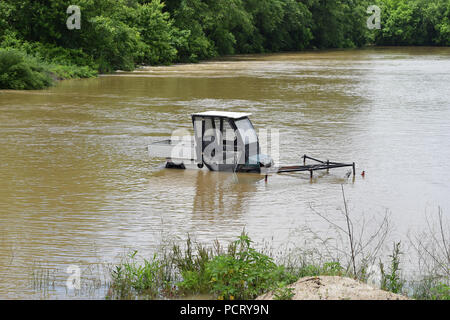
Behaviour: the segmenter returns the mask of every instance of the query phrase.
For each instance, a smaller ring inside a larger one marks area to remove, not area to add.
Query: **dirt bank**
[[[319,277],[304,277],[288,287],[294,289],[293,293],[295,294],[292,300],[408,300],[407,297],[378,289],[366,284],[349,278],[334,276],[321,276]],[[272,291],[257,298],[257,300],[273,300],[274,296]]]

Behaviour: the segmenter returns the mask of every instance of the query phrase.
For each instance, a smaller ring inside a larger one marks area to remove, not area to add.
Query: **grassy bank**
[[[230,243],[225,250],[216,242],[209,248],[193,241],[188,237],[184,248],[175,245],[160,256],[156,255],[151,259],[139,263],[135,252],[131,253],[122,263],[114,267],[111,271],[112,280],[108,297],[117,299],[134,298],[160,299],[199,296],[222,300],[244,300],[253,299],[269,290],[275,290],[280,299],[287,299],[291,294],[285,286],[294,282],[301,277],[317,275],[344,275],[345,271],[338,262],[325,263],[321,265],[304,265],[295,268],[275,263],[273,258],[253,248],[251,239],[243,233],[236,241]]]
[[[273,290],[275,299],[290,300],[294,294],[289,285],[306,276],[334,276],[349,277],[367,283],[371,274],[360,272],[365,266],[358,265],[358,274],[353,273],[353,265],[346,265],[341,261],[320,262],[307,256],[294,256],[292,252],[282,254],[284,262],[276,263],[274,258],[267,252],[259,251],[253,247],[251,239],[244,233],[235,241],[230,243],[225,250],[216,242],[208,246],[193,242],[189,236],[184,246],[175,245],[148,260],[139,258],[137,252],[132,252],[119,264],[110,269],[111,281],[106,299],[170,299],[200,297],[209,299],[230,300],[250,300]],[[414,299],[437,300],[450,300],[449,278],[434,272],[411,281],[404,279],[401,273],[401,247],[398,242],[393,248],[388,265],[379,262],[380,288],[393,293],[406,295]]]

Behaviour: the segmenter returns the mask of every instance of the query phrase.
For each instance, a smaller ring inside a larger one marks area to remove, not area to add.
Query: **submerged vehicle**
[[[149,146],[149,154],[153,157],[166,158],[166,168],[190,169],[195,168],[206,168],[212,171],[251,172],[261,172],[261,168],[269,168],[273,166],[273,160],[267,155],[261,155],[258,137],[249,117],[251,114],[247,113],[216,111],[209,111],[191,115],[194,129],[194,137],[173,138],[155,143]]]
[[[212,171],[245,172],[259,173],[267,175],[273,173],[309,171],[312,177],[313,171],[344,167],[353,167],[353,175],[355,175],[355,163],[347,164],[320,160],[304,155],[302,165],[275,167],[274,162],[269,155],[261,154],[259,139],[254,127],[249,118],[250,113],[214,111],[191,114],[194,131],[194,137],[186,136],[175,136],[170,139],[154,143],[149,146],[148,151],[151,157],[166,158],[165,167],[179,169],[208,169]],[[306,165],[306,159],[314,161],[314,165]]]

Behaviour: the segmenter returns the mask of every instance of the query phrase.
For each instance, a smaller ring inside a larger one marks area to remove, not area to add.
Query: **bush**
[[[183,281],[178,285],[185,290],[192,292],[206,291],[219,299],[232,300],[236,299],[243,300],[253,299],[262,294],[270,290],[278,288],[281,284],[290,283],[296,280],[294,276],[286,271],[283,266],[277,266],[270,257],[257,251],[251,247],[251,240],[245,235],[241,235],[230,247],[227,254],[221,254],[217,255],[206,263],[203,272],[188,271],[183,273]]]
[[[16,89],[20,90],[27,89],[42,89],[51,86],[53,82],[50,69],[43,62],[20,51],[13,49],[0,49],[0,89]]]
[[[93,29],[89,36],[88,43],[95,43],[95,48],[92,48],[91,51],[98,64],[100,72],[109,72],[117,69],[128,70],[134,70],[136,60],[142,59],[144,46],[139,33],[136,29],[129,26],[122,22],[114,20],[108,17],[99,16],[89,20],[92,24]]]
[[[93,77],[98,74],[97,69],[98,67],[95,63],[92,57],[85,53],[80,49],[71,49],[60,47],[54,45],[35,42],[30,42],[18,39],[16,34],[12,32],[9,32],[4,35],[0,45],[4,48],[14,50],[26,56],[30,59],[37,61],[52,74],[54,74],[54,78],[61,79],[86,78]]]
[[[404,286],[404,282],[400,275],[400,256],[402,253],[400,250],[400,242],[394,244],[393,254],[389,256],[391,259],[391,264],[390,269],[387,273],[384,269],[384,265],[380,261],[381,281],[381,289],[395,293],[401,294]]]

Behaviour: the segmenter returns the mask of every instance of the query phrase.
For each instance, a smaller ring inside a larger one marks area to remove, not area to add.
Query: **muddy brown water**
[[[0,298],[64,298],[68,294],[64,284],[67,266],[77,265],[94,273],[104,264],[115,262],[122,253],[134,248],[143,256],[148,256],[167,238],[184,239],[188,233],[202,242],[234,240],[244,228],[255,242],[268,241],[274,246],[301,241],[296,233],[305,224],[319,231],[325,228],[324,223],[310,208],[332,215],[342,208],[341,184],[345,189],[350,211],[355,218],[374,216],[390,211],[395,237],[403,238],[409,230],[423,226],[425,214],[435,212],[441,207],[446,218],[450,215],[450,48],[375,48],[367,49],[233,57],[199,64],[144,68],[132,73],[119,73],[86,80],[63,81],[51,89],[40,91],[0,91]],[[354,181],[345,177],[347,168],[316,175],[312,182],[305,173],[270,176],[267,185],[260,176],[161,169],[161,159],[149,159],[146,148],[152,142],[167,138],[175,128],[191,130],[190,114],[207,110],[220,110],[250,112],[256,129],[278,130],[280,134],[280,164],[299,164],[303,154],[331,160],[357,162],[357,174]],[[102,291],[83,293],[81,297],[102,297]]]

